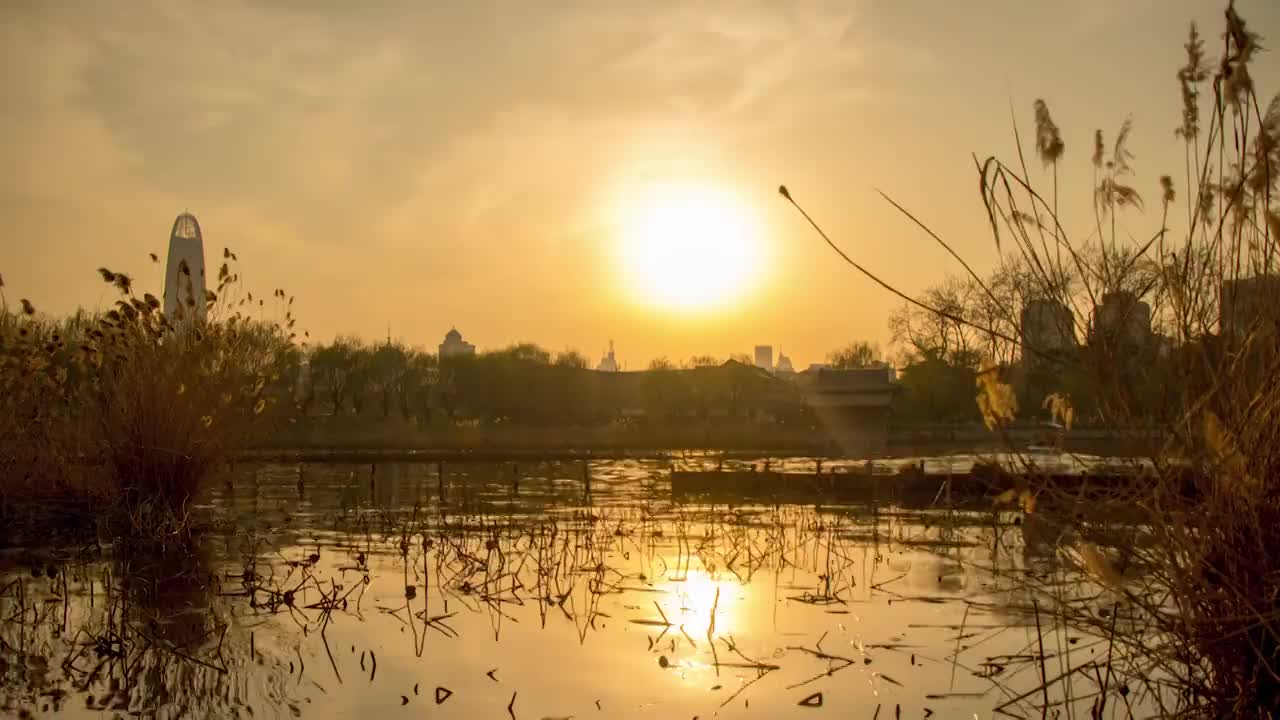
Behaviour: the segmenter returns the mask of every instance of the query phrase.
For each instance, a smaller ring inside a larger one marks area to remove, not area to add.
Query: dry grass
[[[48,520],[49,516],[79,516],[71,510],[88,511],[105,518],[125,520],[130,533],[170,532],[185,525],[185,506],[206,474],[246,442],[274,393],[290,344],[291,313],[280,324],[248,319],[231,300],[220,300],[215,292],[203,300],[208,316],[190,312],[166,318],[153,294],[136,295],[130,278],[103,268],[98,272],[120,295],[111,310],[93,317],[82,313],[60,324],[39,318],[29,302],[21,314],[5,312],[0,328],[0,499],[6,519]],[[217,291],[231,297],[235,290],[230,269],[224,269]],[[196,300],[188,297],[186,308],[194,310]]]
[[[1280,163],[1280,98],[1261,100],[1248,70],[1261,41],[1228,4],[1220,60],[1209,66],[1194,25],[1187,42],[1187,64],[1178,73],[1184,106],[1178,133],[1186,147],[1184,207],[1179,206],[1172,176],[1160,177],[1159,227],[1134,241],[1118,226],[1121,213],[1131,225],[1144,205],[1134,182],[1133,156],[1126,147],[1134,125],[1127,119],[1110,145],[1098,130],[1092,147],[1094,213],[1078,234],[1058,211],[1058,165],[1072,158],[1045,102],[1035,102],[1035,147],[1046,171],[1033,176],[1020,149],[1017,164],[992,157],[975,162],[994,240],[1035,279],[1035,296],[1068,306],[1089,348],[1072,358],[1046,357],[1019,325],[1017,307],[1002,307],[1022,356],[1063,364],[1062,373],[1082,373],[1096,386],[1101,420],[1121,428],[1142,425],[1160,431],[1165,443],[1151,458],[1156,469],[1131,483],[1086,495],[1042,488],[1030,516],[1052,506],[1075,520],[1059,537],[1061,553],[1096,583],[1081,584],[1069,571],[1019,577],[1053,626],[1074,628],[1107,639],[1107,663],[1093,707],[1099,717],[1107,707],[1130,708],[1135,696],[1168,716],[1271,717],[1280,703],[1280,540],[1280,313],[1279,211],[1274,200]],[[1169,349],[1154,362],[1136,362],[1133,343],[1099,325],[1108,294],[1127,291],[1146,304]],[[1138,515],[1110,549],[1069,540],[1098,525],[1112,507]],[[993,372],[982,383],[979,402],[989,423],[998,431],[1008,419],[1012,394]],[[1011,339],[974,319],[919,306],[999,340]],[[1073,415],[1069,393],[1054,394],[1053,413]],[[1157,387],[1160,393],[1140,396],[1138,386]],[[1041,678],[1052,682],[1041,658]]]

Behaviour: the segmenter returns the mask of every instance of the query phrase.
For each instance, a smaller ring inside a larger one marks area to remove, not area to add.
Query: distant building
[[[602,358],[597,366],[597,371],[606,372],[616,372],[619,370],[615,355],[613,341],[610,339],[608,352]]]
[[[443,342],[439,346],[438,358],[462,357],[475,356],[475,345],[465,342],[461,334],[456,328],[452,328],[446,335]]]
[[[1074,316],[1070,308],[1058,301],[1047,299],[1036,299],[1026,303],[1021,312],[1021,323],[1023,340],[1030,349],[1023,356],[1035,356],[1037,351],[1043,353],[1068,351],[1075,348],[1077,344],[1074,328]]]
[[[774,369],[774,372],[778,374],[790,374],[795,372],[793,366],[791,359],[780,351],[779,354],[777,364]]]
[[[207,310],[205,268],[201,228],[193,214],[185,212],[175,218],[170,237],[163,294],[165,315],[173,319],[179,316],[204,319]]]
[[[797,381],[807,404],[811,407],[826,432],[845,454],[851,456],[868,456],[885,452],[888,446],[890,414],[893,397],[898,388],[892,367],[839,370],[813,366],[798,376]]]
[[[1147,347],[1152,342],[1151,317],[1150,306],[1145,302],[1139,301],[1134,293],[1127,291],[1116,291],[1104,295],[1094,314],[1091,343],[1100,342],[1111,346],[1124,345],[1132,347]]]
[[[1225,335],[1243,337],[1268,325],[1272,330],[1280,316],[1280,276],[1264,275],[1225,281],[1221,289],[1221,303],[1220,332]]]
[[[756,366],[763,369],[773,371],[773,349],[771,345],[757,345],[754,349],[754,361]]]

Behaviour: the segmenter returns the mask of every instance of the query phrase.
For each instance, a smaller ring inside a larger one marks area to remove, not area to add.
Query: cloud
[[[684,6],[650,20],[648,41],[616,66],[641,82],[652,82],[669,91],[687,90],[689,96],[720,103],[703,109],[738,114],[761,109],[756,106],[766,96],[771,103],[809,102],[814,96],[810,91],[819,90],[822,102],[836,99],[860,83],[856,73],[863,61],[863,54],[855,42],[858,13],[846,4],[814,2],[781,5],[738,2],[692,8]]]
[[[0,175],[0,185],[5,192],[32,198],[67,200],[76,199],[69,191],[108,184],[135,170],[142,159],[116,144],[99,116],[82,108],[88,93],[83,74],[96,58],[95,49],[79,33],[52,25],[7,23],[0,25],[0,45],[7,49],[0,73],[9,96],[0,115],[0,136],[5,144],[6,172]]]
[[[186,207],[199,216],[211,246],[231,245],[255,268],[252,275],[299,287],[300,302],[345,330],[362,321],[338,304],[358,296],[422,298],[427,281],[460,293],[477,278],[505,283],[502,293],[547,292],[548,275],[595,272],[600,199],[620,175],[730,173],[735,149],[786,129],[787,123],[862,99],[867,95],[861,17],[844,3],[710,2],[695,7],[674,0],[637,5],[590,2],[448,4],[383,2],[375,9],[342,2],[151,1],[129,6],[47,3],[10,8],[0,29],[0,71],[13,100],[0,113],[0,142],[12,168],[0,180],[0,233],[47,234],[38,257],[0,250],[7,277],[49,278],[52,268],[83,260],[80,244],[93,237],[95,263],[160,250],[172,216]],[[42,281],[63,306],[95,302],[76,276]],[[341,299],[322,286],[342,282]]]
[[[657,3],[647,10],[590,3],[557,11],[500,3],[478,10],[392,5],[387,13],[348,14],[349,24],[333,22],[345,5],[153,2],[127,14],[106,6],[35,5],[6,26],[10,80],[42,96],[8,117],[6,143],[27,149],[13,186],[74,194],[91,182],[123,179],[190,198],[193,205],[241,198],[294,225],[315,242],[343,242],[362,226],[362,218],[403,203],[421,162],[433,162],[453,144],[467,142],[509,122],[512,107],[573,114],[588,122],[691,113],[728,125],[727,115],[758,114],[760,123],[783,113],[760,106],[765,97],[795,113],[805,101],[834,102],[847,95],[861,57],[848,39],[856,16],[829,3],[812,3],[800,8],[730,1],[695,10],[681,3]],[[78,158],[70,178],[51,169],[69,167],[68,155]],[[634,48],[620,57],[617,46]]]

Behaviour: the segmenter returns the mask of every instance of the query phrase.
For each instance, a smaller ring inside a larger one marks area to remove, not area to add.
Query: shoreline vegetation
[[[937,327],[984,352],[977,402],[987,426],[1000,433],[1018,415],[1022,396],[1007,357],[1014,355],[1046,384],[1043,406],[1069,428],[1081,407],[1101,425],[1156,427],[1164,441],[1150,456],[1152,472],[1087,493],[1035,482],[1007,499],[1022,506],[1024,524],[1047,515],[1067,520],[1055,533],[1061,567],[1005,573],[1031,601],[1037,631],[1025,669],[1036,672],[1041,684],[1022,698],[1040,697],[1042,717],[1085,706],[1094,718],[1151,707],[1162,717],[1275,718],[1280,704],[1280,524],[1280,215],[1280,96],[1262,97],[1250,72],[1264,41],[1227,1],[1218,59],[1208,59],[1199,29],[1192,23],[1184,46],[1186,63],[1171,76],[1182,96],[1182,114],[1169,124],[1185,148],[1185,167],[1158,178],[1158,201],[1144,204],[1128,142],[1135,125],[1127,118],[1108,142],[1103,130],[1094,131],[1090,153],[1067,152],[1077,145],[1054,123],[1048,102],[1036,99],[1028,153],[1015,116],[1016,160],[974,156],[975,171],[994,246],[1002,253],[1001,272],[987,279],[975,272],[940,234],[882,192],[883,196],[968,273],[918,297],[907,296],[842,251],[785,185],[778,191],[826,243],[856,271],[903,299],[902,327]],[[1093,218],[1072,219],[1059,213],[1058,168],[1083,156],[1092,166]],[[1068,665],[1070,634],[1101,639],[1106,654],[1075,668]],[[1086,539],[1102,528],[1115,534],[1105,545]],[[1063,340],[1083,334],[1091,339],[1083,352]],[[1127,230],[1145,211],[1147,234]],[[1153,349],[1148,342],[1153,324],[1163,336]]]
[[[132,275],[99,267],[101,280],[118,295],[112,309],[98,314],[79,313],[60,322],[41,318],[34,304],[24,297],[12,312],[5,297],[0,322],[0,517],[7,525],[48,523],[51,528],[91,528],[99,534],[167,545],[188,534],[188,506],[207,477],[265,426],[267,409],[278,401],[281,372],[295,354],[292,311],[283,291],[275,290],[273,303],[280,311],[280,320],[263,320],[266,302],[241,291],[233,253],[227,249],[215,289],[198,298],[185,260],[179,267],[179,285],[165,290],[176,295],[172,317],[162,311],[162,299],[135,286]]]
[[[398,419],[367,420],[346,417],[309,419],[281,425],[246,446],[239,455],[252,458],[287,457],[297,451],[344,451],[434,454],[442,457],[480,452],[488,456],[519,455],[529,457],[586,454],[602,457],[668,454],[685,450],[760,456],[783,455],[858,459],[968,453],[987,453],[1008,451],[1010,443],[1019,449],[1036,446],[1072,453],[1121,457],[1149,455],[1162,439],[1149,430],[1074,428],[1067,434],[1038,423],[1022,423],[996,435],[980,423],[890,425],[886,447],[876,453],[847,453],[823,428],[722,421],[684,425],[530,427],[511,425],[461,427],[423,426]]]

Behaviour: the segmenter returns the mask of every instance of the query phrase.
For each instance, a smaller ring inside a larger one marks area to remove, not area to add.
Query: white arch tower
[[[164,313],[171,318],[177,318],[181,306],[181,315],[185,318],[193,317],[204,319],[206,315],[206,282],[202,235],[200,227],[194,215],[186,212],[176,217],[170,236],[164,287]],[[181,268],[184,261],[189,273],[182,273]],[[194,307],[188,303],[189,298]]]

